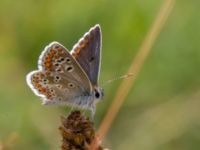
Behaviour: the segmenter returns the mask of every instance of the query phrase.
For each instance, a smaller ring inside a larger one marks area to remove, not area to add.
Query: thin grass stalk
[[[133,60],[127,74],[131,73],[134,74],[133,77],[122,81],[122,82],[117,91],[112,103],[107,112],[100,126],[98,131],[98,135],[101,140],[105,139],[104,138],[107,134],[110,128],[120,109],[130,90],[133,85],[135,80],[140,72],[143,65],[149,54],[152,49],[153,45],[154,45],[156,40],[164,26],[173,7],[175,2],[175,0],[165,0],[162,5],[159,12],[158,12],[157,16],[143,42],[137,54]]]

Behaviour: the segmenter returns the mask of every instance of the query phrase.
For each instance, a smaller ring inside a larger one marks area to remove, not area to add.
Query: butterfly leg
[[[94,119],[94,118],[96,110],[96,106],[94,104],[91,108],[91,116],[90,117],[92,122]]]

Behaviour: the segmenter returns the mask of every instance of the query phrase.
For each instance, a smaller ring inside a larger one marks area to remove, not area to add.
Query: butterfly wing
[[[92,84],[93,85],[97,85],[98,83],[99,74],[100,70],[101,54],[101,30],[99,25],[96,25],[87,32],[78,42],[73,48],[71,52],[71,53],[75,58],[81,66],[86,73]]]
[[[42,97],[43,103],[46,104],[64,103],[69,104],[75,104],[78,103],[73,101],[78,97],[85,96],[87,96],[91,94],[92,87],[91,89],[91,84],[86,74],[81,68],[81,67],[77,62],[71,55],[64,46],[63,46],[57,42],[53,42],[49,45],[48,45],[42,53],[40,57],[38,62],[38,66],[39,70],[35,71],[32,72],[27,75],[27,82],[36,95]]]

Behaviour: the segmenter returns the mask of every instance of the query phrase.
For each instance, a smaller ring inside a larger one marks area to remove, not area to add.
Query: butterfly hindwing
[[[101,56],[101,30],[99,25],[96,25],[87,32],[78,42],[73,48],[71,52],[71,53],[75,58],[80,65],[86,73],[92,84],[93,85],[98,85],[98,81],[100,68]]]

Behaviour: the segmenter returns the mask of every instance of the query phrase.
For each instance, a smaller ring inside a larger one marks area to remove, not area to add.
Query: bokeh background
[[[70,50],[80,37],[94,25],[98,23],[101,25],[103,37],[102,62],[100,84],[108,80],[126,73],[130,65],[161,6],[164,0],[125,0],[121,1],[111,0],[87,0],[83,1],[79,0],[51,0],[47,1],[31,0],[23,0],[19,1],[9,0],[0,0],[0,7],[0,118],[0,147],[5,146],[9,149],[21,149],[38,150],[48,149],[53,150],[58,149],[61,144],[61,139],[58,129],[60,125],[60,115],[67,115],[70,109],[62,106],[42,106],[39,98],[35,96],[26,84],[25,79],[26,74],[32,70],[37,69],[37,59],[44,47],[52,41],[58,41],[64,45]],[[104,142],[105,146],[113,150],[196,150],[200,149],[200,41],[200,18],[199,11],[200,1],[196,0],[177,0],[173,9],[164,27],[152,49],[130,93],[112,126]],[[97,129],[104,115],[109,108],[109,106],[121,81],[116,81],[104,87],[105,93],[105,97],[103,101],[98,104],[95,120],[95,125]]]

